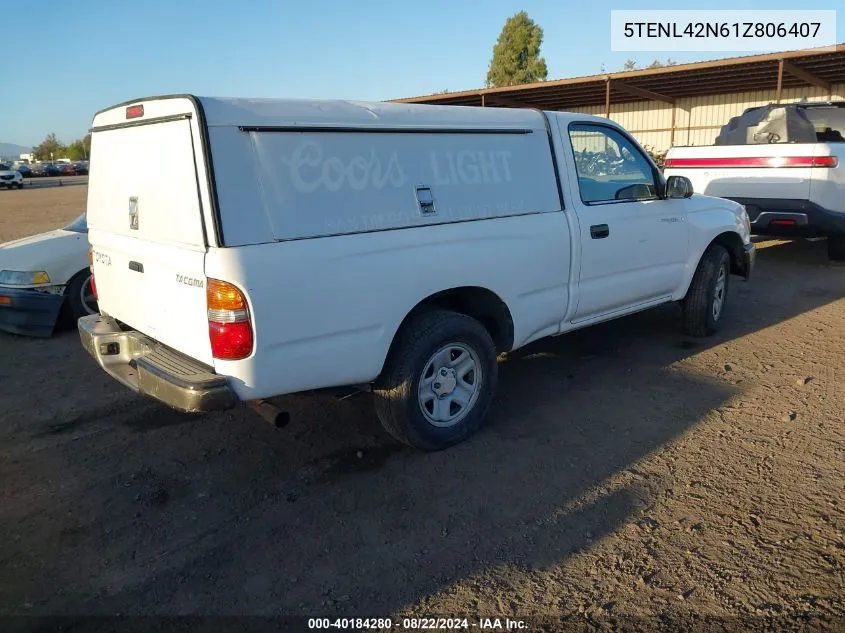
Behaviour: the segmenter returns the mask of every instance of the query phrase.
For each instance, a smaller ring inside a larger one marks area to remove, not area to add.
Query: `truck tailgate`
[[[809,199],[815,159],[829,154],[829,147],[824,144],[796,144],[774,143],[773,144],[733,145],[671,148],[667,154],[665,172],[666,176],[681,175],[688,177],[697,193],[728,198],[767,198],[804,200]]]
[[[93,267],[100,310],[152,338],[207,364],[213,363],[209,339],[205,292],[205,272],[206,239],[199,192],[192,113],[186,110],[186,100],[173,100],[174,114],[124,126],[116,125],[97,128],[96,121],[92,138],[92,166],[89,182],[88,205],[89,240],[92,246]]]

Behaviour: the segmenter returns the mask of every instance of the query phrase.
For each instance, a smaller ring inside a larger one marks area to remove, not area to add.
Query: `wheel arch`
[[[66,282],[63,284],[65,288],[63,294],[66,295],[71,285],[76,279],[85,275],[85,274],[90,275],[91,273],[90,268],[86,267],[72,274],[68,277]]]
[[[406,314],[395,331],[385,359],[382,368],[392,353],[401,332],[408,322],[422,312],[433,309],[449,310],[470,316],[480,322],[490,335],[498,353],[511,351],[514,341],[514,324],[511,311],[503,299],[496,293],[486,288],[478,286],[462,286],[436,292],[421,300]]]
[[[745,263],[743,258],[744,250],[744,244],[739,234],[734,231],[727,230],[721,233],[714,238],[707,246],[705,251],[715,244],[725,247],[729,254],[731,264],[730,273],[734,275],[745,275]]]
[[[683,291],[680,293],[679,298],[685,297],[689,291],[695,272],[706,252],[714,245],[720,245],[726,249],[730,258],[730,273],[734,275],[744,276],[746,272],[744,258],[744,244],[740,235],[735,230],[727,229],[719,233],[709,241],[701,251],[696,259],[692,261],[683,287]]]

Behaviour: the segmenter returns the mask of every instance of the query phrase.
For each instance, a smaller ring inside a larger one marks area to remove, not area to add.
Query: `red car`
[[[60,175],[76,175],[76,170],[72,164],[58,164]]]

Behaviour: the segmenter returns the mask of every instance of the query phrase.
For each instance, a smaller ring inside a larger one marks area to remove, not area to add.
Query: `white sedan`
[[[98,311],[95,293],[89,267],[86,213],[83,214],[64,228],[0,244],[0,329],[17,334],[45,337],[50,337],[62,312],[74,320]]]
[[[22,189],[24,185],[22,174],[15,169],[7,168],[4,166],[0,166],[0,188],[12,189],[13,188]]]

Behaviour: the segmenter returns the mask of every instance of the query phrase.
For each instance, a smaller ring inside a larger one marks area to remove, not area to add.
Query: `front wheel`
[[[714,243],[706,250],[699,263],[686,296],[682,301],[683,329],[688,335],[702,337],[713,335],[719,329],[727,303],[730,274],[730,256],[723,246]]]
[[[383,373],[377,381],[374,390],[376,412],[386,430],[398,440],[413,447],[428,451],[439,450],[463,441],[480,427],[491,404],[497,383],[498,369],[495,346],[487,330],[476,320],[463,314],[442,310],[432,310],[416,316],[401,330],[388,358]]]
[[[98,312],[97,302],[91,284],[91,274],[87,269],[76,274],[68,284],[66,291],[66,304],[69,315],[75,323],[79,318],[93,314]]]

